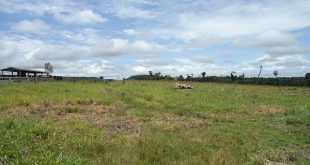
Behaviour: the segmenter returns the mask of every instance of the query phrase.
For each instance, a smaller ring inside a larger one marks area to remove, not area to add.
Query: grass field
[[[190,83],[194,88],[190,90],[173,90],[174,82],[162,81],[141,81],[141,85],[136,81],[129,81],[124,84],[117,81],[109,84],[81,82],[76,83],[68,82],[29,83],[13,84],[0,84],[0,164],[136,164],[275,164],[279,163],[290,164],[310,164],[310,88],[280,87],[206,83]]]

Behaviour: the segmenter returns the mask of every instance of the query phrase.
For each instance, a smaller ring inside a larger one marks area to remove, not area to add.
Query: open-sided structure
[[[40,77],[49,76],[47,72],[35,70],[26,69],[22,68],[10,67],[2,69],[1,70],[1,76],[4,77]]]

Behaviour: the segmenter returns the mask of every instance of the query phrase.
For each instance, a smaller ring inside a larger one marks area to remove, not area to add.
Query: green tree
[[[184,77],[181,75],[176,79],[179,81],[184,81]]]
[[[236,74],[235,76],[236,72],[234,71],[232,71],[231,74],[231,81],[234,82],[235,82],[235,81],[237,78]]]
[[[206,72],[203,72],[201,73],[203,78],[204,79],[206,75]]]
[[[307,73],[305,76],[306,81],[306,85],[309,86],[310,86],[310,73]]]

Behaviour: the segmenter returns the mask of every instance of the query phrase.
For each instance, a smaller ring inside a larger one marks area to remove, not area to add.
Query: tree
[[[240,74],[238,78],[240,80],[243,80],[245,76],[244,72],[241,76]]]
[[[306,73],[305,78],[306,79],[308,79],[306,80],[310,79],[310,73]]]
[[[278,80],[277,75],[278,77],[278,71],[276,69],[274,72],[273,70],[273,74],[275,77],[275,85],[278,85]]]
[[[203,78],[204,79],[206,75],[206,72],[202,72],[201,74]]]
[[[309,86],[310,86],[310,73],[307,73],[305,76],[306,81],[306,85]]]
[[[150,71],[149,72],[150,77],[153,77],[153,73],[154,72]]]
[[[45,67],[45,72],[47,72],[49,74],[53,72],[53,65],[52,67],[51,63],[47,62],[46,64],[45,62],[44,69]]]
[[[244,73],[240,76],[243,78],[245,78],[245,74]]]
[[[160,77],[161,73],[160,72],[156,72],[158,73],[155,73],[155,77]]]
[[[237,78],[236,74],[235,76],[236,72],[234,71],[232,71],[231,74],[231,81],[234,82],[235,82],[235,81]]]
[[[273,70],[273,74],[276,78],[278,75],[278,71],[276,69],[274,72]]]
[[[192,76],[191,75],[193,74],[189,75],[191,74],[187,74],[186,81],[188,81],[192,80]]]
[[[163,78],[166,80],[173,80],[173,78],[169,75],[165,75]]]
[[[176,79],[179,81],[183,81],[184,79],[185,78],[181,75]]]
[[[158,80],[160,79],[161,74],[162,73],[158,72],[154,74],[155,79]]]

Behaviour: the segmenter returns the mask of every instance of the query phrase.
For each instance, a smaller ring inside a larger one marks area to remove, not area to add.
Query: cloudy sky
[[[147,74],[149,70],[175,76],[182,74],[192,74],[197,77],[204,71],[209,75],[229,75],[231,71],[235,71],[239,74],[245,73],[246,76],[256,76],[260,65],[264,66],[262,75],[267,77],[272,75],[273,70],[279,70],[279,76],[304,76],[306,72],[310,72],[310,0],[304,0],[187,0],[64,0],[0,0],[0,68],[12,66],[36,69],[42,69],[45,62],[51,62],[54,67],[54,74],[69,76],[101,76],[118,79],[137,74]]]

